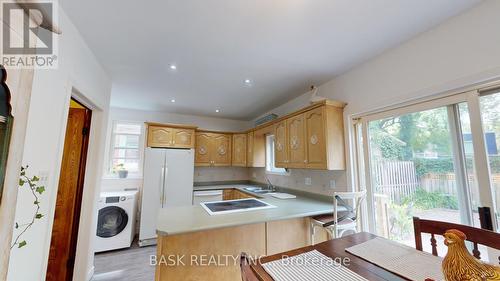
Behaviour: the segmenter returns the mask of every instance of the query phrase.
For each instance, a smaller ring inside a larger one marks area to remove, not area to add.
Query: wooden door
[[[287,135],[286,120],[285,120],[277,124],[276,123],[275,132],[275,166],[277,167],[281,167],[285,168],[289,166],[287,166],[288,158]]]
[[[304,114],[302,114],[289,118],[286,122],[287,126],[288,140],[288,146],[289,156],[288,167],[293,168],[304,168],[306,165],[306,149],[304,141],[305,139],[305,135]]]
[[[247,157],[247,167],[253,167],[254,163],[253,164],[254,158],[254,132],[250,132],[248,133],[247,134],[247,153],[246,151]]]
[[[305,113],[306,137],[307,147],[306,145],[307,158],[307,162],[306,164],[307,168],[318,169],[327,169],[327,156],[326,147],[325,124],[325,116],[324,107],[319,107]]]
[[[232,136],[228,134],[214,134],[213,141],[212,139],[213,144],[211,154],[212,166],[231,166],[231,152],[232,148],[231,143]]]
[[[246,134],[234,134],[233,137],[233,143],[232,162],[232,166],[240,166],[245,167],[246,165],[247,143],[246,138]]]
[[[174,129],[173,132],[173,147],[178,148],[194,148],[195,140],[195,133],[193,129]]]
[[[153,126],[149,126],[148,129],[148,147],[171,147],[173,142],[173,138],[174,130],[173,128],[165,127]]]
[[[88,143],[91,111],[83,108],[70,108],[66,132],[63,155],[58,188],[55,213],[53,226],[46,280],[53,281],[72,280],[73,269],[75,260],[76,248],[82,195]]]
[[[212,146],[212,140],[213,136],[210,133],[198,132],[195,134],[196,142],[195,140],[196,145],[195,150],[195,166],[210,166],[211,164],[211,155],[210,155],[213,149]]]

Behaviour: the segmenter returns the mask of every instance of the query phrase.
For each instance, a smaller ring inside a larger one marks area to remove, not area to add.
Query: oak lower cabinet
[[[170,235],[158,234],[157,257],[155,281],[185,280],[208,281],[232,281],[241,280],[239,261],[240,254],[244,252],[253,257],[265,256],[306,246],[310,244],[309,238],[308,218],[298,218],[294,219],[257,223],[196,231]]]
[[[154,123],[148,123],[147,134],[147,147],[168,148],[195,148],[195,127],[181,127],[181,125],[158,124]]]
[[[231,166],[232,135],[228,134],[208,132],[196,132],[195,137],[196,141],[195,166]]]
[[[233,166],[235,166],[246,167],[247,163],[247,134],[234,134],[233,136],[232,165]]]
[[[244,192],[240,191],[236,189],[226,189],[224,190],[223,191],[223,200],[232,200],[250,198],[255,198],[255,197],[251,195]]]
[[[331,170],[345,170],[345,164],[344,137],[343,116],[343,106],[336,103],[332,104],[325,103],[299,113],[279,122],[275,126],[275,167],[290,168],[318,169]]]

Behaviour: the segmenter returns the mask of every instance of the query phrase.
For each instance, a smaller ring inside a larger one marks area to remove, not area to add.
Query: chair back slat
[[[241,253],[240,258],[240,265],[241,275],[242,281],[260,281],[260,280],[257,275],[254,271],[251,266],[251,260],[247,254],[245,253]]]
[[[479,243],[475,242],[473,244],[473,251],[472,249],[473,256],[477,258],[478,259],[480,259],[480,251],[478,249],[478,244]]]
[[[431,243],[432,249],[432,253],[435,257],[436,256],[438,255],[437,246],[437,242],[433,233],[432,232],[430,241]]]
[[[426,233],[431,234],[432,255],[437,256],[437,250],[435,235],[443,235],[447,230],[456,229],[464,233],[467,237],[467,241],[473,242],[474,247],[473,254],[476,258],[480,259],[479,245],[483,245],[489,247],[500,250],[500,233],[464,225],[445,222],[421,219],[417,217],[413,217],[415,239],[416,249],[421,251],[423,250],[422,243],[422,233]],[[500,263],[500,256],[499,258],[499,265]]]

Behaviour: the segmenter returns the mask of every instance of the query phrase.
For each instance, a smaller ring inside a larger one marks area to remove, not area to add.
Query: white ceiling
[[[60,0],[61,5],[113,79],[112,106],[248,120],[307,91],[310,84],[319,85],[346,71],[356,65],[416,35],[477,4],[480,0],[237,0],[161,0],[153,1],[121,0]],[[245,87],[243,81],[248,78],[253,81],[253,87]],[[178,67],[177,71],[171,71],[168,66],[174,62]],[[220,107],[221,113],[214,113]],[[174,98],[176,103],[169,102]]]

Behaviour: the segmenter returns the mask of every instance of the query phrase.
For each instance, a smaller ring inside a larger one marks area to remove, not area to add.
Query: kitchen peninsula
[[[268,194],[263,195],[250,192],[246,190],[244,185],[228,185],[212,187],[199,187],[199,189],[231,189],[247,194],[275,207],[267,209],[248,211],[217,215],[211,215],[200,205],[176,207],[163,209],[159,212],[157,230],[158,237],[156,281],[177,280],[240,280],[238,255],[243,251],[253,256],[269,255],[305,246],[310,244],[309,216],[317,215],[332,212],[332,204],[327,197],[315,196],[311,197],[301,194],[293,199],[277,199]],[[317,241],[326,240],[325,233],[319,233]],[[172,259],[178,259],[178,263],[172,263]]]

